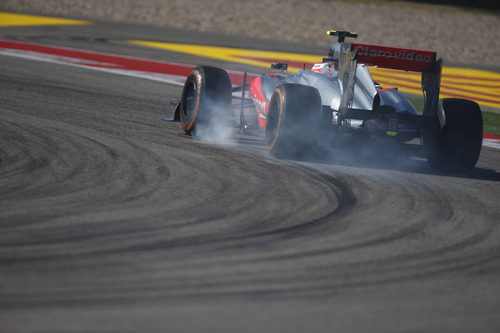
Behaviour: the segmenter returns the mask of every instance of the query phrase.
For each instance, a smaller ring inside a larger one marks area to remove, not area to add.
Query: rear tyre
[[[300,158],[314,151],[318,144],[321,134],[322,107],[320,94],[317,89],[309,86],[294,84],[282,84],[276,88],[271,98],[266,123],[266,137],[267,147],[273,156],[280,158]]]
[[[478,104],[467,100],[450,98],[441,100],[441,104],[444,112],[445,126],[435,133],[424,136],[424,143],[426,146],[428,163],[431,169],[438,172],[469,173],[474,168],[479,157],[482,144],[483,130],[482,114]]]
[[[192,134],[196,135],[196,129],[205,126],[210,126],[211,122],[225,121],[230,114],[231,107],[232,93],[231,82],[227,72],[222,69],[208,66],[197,66],[191,73],[186,80],[183,91],[179,107],[179,119],[182,127],[187,134]]]

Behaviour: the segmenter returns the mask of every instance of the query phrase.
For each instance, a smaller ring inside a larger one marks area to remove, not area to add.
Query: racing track
[[[500,239],[498,199],[500,195],[500,151],[485,147],[475,172],[469,178],[430,174],[424,161],[379,162],[368,166],[348,157],[335,155],[313,162],[283,162],[268,157],[259,138],[235,135],[236,146],[225,148],[195,141],[182,133],[178,124],[160,121],[170,100],[178,96],[181,88],[161,83],[60,65],[0,56],[0,332],[48,331],[53,332],[85,331],[124,332],[130,331],[209,332],[413,331],[494,332],[500,328]],[[60,44],[97,48],[155,58],[165,55],[156,50],[115,43],[93,45],[86,40],[56,41]],[[116,28],[99,24],[79,29],[102,36],[115,33]],[[63,35],[75,31],[60,29],[44,32]],[[9,34],[29,35],[30,30],[8,30]]]

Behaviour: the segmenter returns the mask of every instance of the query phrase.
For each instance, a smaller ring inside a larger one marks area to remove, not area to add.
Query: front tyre
[[[423,139],[426,146],[428,163],[431,169],[438,172],[469,173],[475,166],[479,157],[482,145],[483,129],[482,115],[478,104],[468,100],[450,98],[441,100],[441,106],[444,112],[445,126],[435,133],[430,134]]]
[[[266,138],[267,148],[273,156],[280,158],[299,158],[312,150],[317,146],[321,131],[322,107],[320,94],[317,89],[309,86],[294,84],[281,84],[275,90],[271,98],[266,123]]]
[[[182,127],[187,134],[196,134],[196,128],[207,126],[212,122],[225,121],[230,114],[232,94],[231,82],[229,76],[225,70],[209,66],[197,66],[191,73],[186,80],[183,91],[179,107],[179,119]]]

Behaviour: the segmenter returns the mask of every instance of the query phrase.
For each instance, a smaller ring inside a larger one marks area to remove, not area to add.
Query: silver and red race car
[[[439,99],[442,59],[436,59],[436,52],[347,42],[345,38],[357,38],[357,33],[329,30],[328,35],[337,36],[338,40],[331,46],[328,56],[308,70],[287,74],[287,63],[273,63],[270,68],[279,71],[258,76],[248,84],[246,72],[242,85],[233,87],[229,76],[225,70],[208,66],[199,66],[194,69],[185,82],[181,98],[175,110],[174,120],[179,120],[185,132],[196,136],[198,130],[223,122],[235,112],[239,112],[239,126],[242,132],[258,127],[265,131],[267,149],[277,158],[296,158],[327,143],[338,147],[346,145],[350,142],[367,143],[379,138],[402,146],[417,139],[431,169],[440,172],[468,173],[474,168],[479,156],[482,144],[483,126],[480,108],[475,102],[453,98]],[[422,73],[423,110],[419,113],[409,100],[395,88],[383,88],[372,80],[368,66],[374,66]]]

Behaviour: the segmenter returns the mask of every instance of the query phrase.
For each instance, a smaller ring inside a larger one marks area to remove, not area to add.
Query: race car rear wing
[[[366,110],[352,109],[353,102],[357,63],[386,68],[408,71],[422,72],[422,89],[424,97],[424,108],[422,112],[423,118],[442,119],[438,114],[438,106],[442,64],[442,59],[436,60],[436,52],[423,50],[400,48],[354,43],[349,43],[344,41],[345,37],[357,38],[357,34],[351,32],[349,36],[343,32],[333,31],[328,31],[327,35],[339,36],[340,51],[338,59],[338,76],[342,89],[342,93],[339,110],[339,119],[364,119],[364,117],[371,117],[378,110]],[[426,119],[415,119],[415,122],[422,121],[426,121]]]

